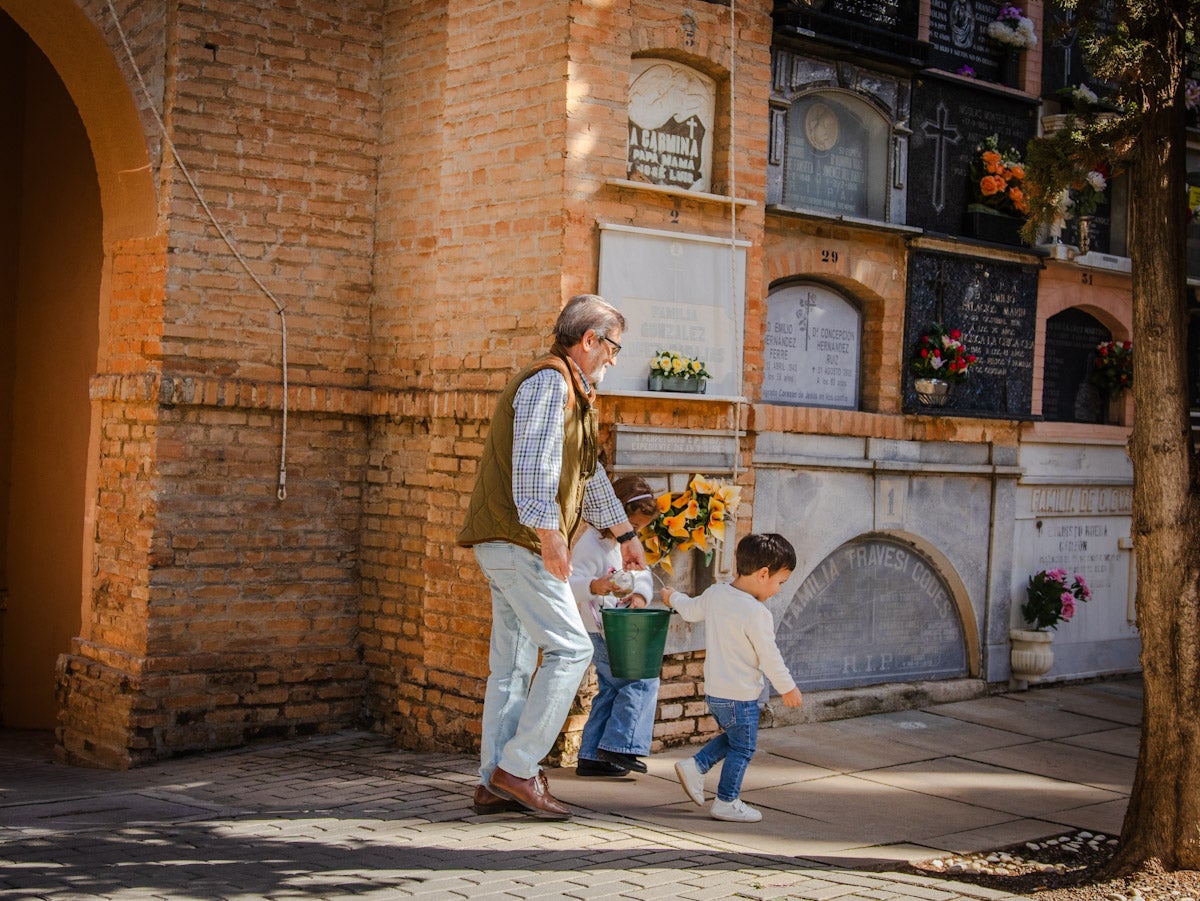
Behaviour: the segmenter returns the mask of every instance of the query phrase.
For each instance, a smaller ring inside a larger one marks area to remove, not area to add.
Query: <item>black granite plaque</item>
[[[1078,309],[1068,309],[1048,319],[1046,332],[1042,411],[1044,420],[1053,421],[1095,423],[1103,422],[1105,417],[1105,400],[1101,392],[1088,378],[1094,363],[1096,345],[1112,339],[1112,333],[1090,314]]]
[[[925,65],[928,45],[918,40],[920,0],[800,0],[800,2],[777,3],[773,14],[776,32],[780,34],[819,35],[875,51],[878,55],[896,57]]]
[[[777,621],[777,644],[794,678],[803,690],[829,689],[901,681],[958,677],[967,673],[965,642],[961,622],[950,591],[937,573],[912,549],[892,540],[877,538],[851,542],[827,557],[803,583]]]
[[[1065,88],[1086,85],[1099,94],[1105,89],[1104,83],[1091,77],[1085,65],[1074,11],[1064,10],[1052,3],[1045,6],[1044,15],[1042,70],[1042,92],[1045,97],[1059,98],[1058,92]],[[1112,33],[1115,11],[1113,0],[1103,0],[1092,14],[1097,17],[1097,31],[1102,34]]]
[[[909,363],[919,338],[935,321],[960,330],[968,351],[977,357],[966,382],[955,385],[949,403],[943,408],[920,407],[921,411],[1005,418],[1030,418],[1032,403],[1033,349],[1035,340],[1038,275],[1037,266],[917,250],[910,256],[908,305],[906,319],[905,408],[918,410]]]
[[[1036,133],[1036,102],[975,86],[952,79],[941,79],[924,75],[916,80],[912,106],[912,134],[909,145],[909,186],[907,196],[907,224],[947,234],[962,234],[965,207],[972,202],[970,167],[981,141],[995,133],[1001,147],[1014,147],[1022,154],[1028,142]]]
[[[991,0],[930,0],[929,66],[956,72],[964,65],[970,66],[979,78],[995,82],[999,78],[1003,48],[987,35],[988,25],[993,22],[1004,3]]]
[[[790,206],[819,210],[834,214],[866,217],[869,213],[868,176],[872,152],[886,153],[886,147],[870,147],[867,130],[860,120],[834,100],[818,95],[793,104],[788,113],[788,137],[784,185],[784,202]]]

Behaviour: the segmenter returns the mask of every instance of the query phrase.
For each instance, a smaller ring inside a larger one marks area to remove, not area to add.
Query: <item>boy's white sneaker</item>
[[[693,758],[690,757],[675,763],[674,767],[678,780],[690,799],[696,804],[701,806],[705,803],[704,776],[699,770]]]
[[[762,813],[758,810],[745,804],[739,797],[730,802],[723,801],[718,798],[714,800],[710,812],[711,817],[718,820],[738,822],[759,822],[762,818]]]

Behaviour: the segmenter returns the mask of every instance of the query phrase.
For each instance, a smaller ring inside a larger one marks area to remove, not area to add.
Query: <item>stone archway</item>
[[[6,124],[4,179],[0,186],[0,385],[0,726],[49,729],[57,722],[56,661],[87,630],[94,529],[87,524],[95,493],[100,409],[88,398],[91,382],[107,356],[105,343],[113,268],[125,245],[153,235],[156,222],[154,183],[137,107],[99,30],[74,3],[63,0],[0,0],[0,83],[0,120]]]

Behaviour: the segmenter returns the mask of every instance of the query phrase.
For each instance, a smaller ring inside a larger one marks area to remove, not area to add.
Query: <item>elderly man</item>
[[[522,809],[542,818],[565,819],[572,810],[552,796],[540,764],[558,735],[592,656],[592,646],[568,583],[571,541],[582,520],[600,529],[612,528],[619,538],[624,567],[644,569],[643,550],[599,460],[595,388],[617,356],[625,323],[621,314],[598,295],[573,296],[559,315],[550,352],[515,375],[499,397],[486,439],[465,524],[457,539],[460,545],[473,547],[478,563],[490,584],[492,599],[490,670],[483,707],[480,781],[472,805],[479,814]]]

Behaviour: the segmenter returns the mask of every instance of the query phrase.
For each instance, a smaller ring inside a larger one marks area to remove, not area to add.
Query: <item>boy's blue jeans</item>
[[[596,669],[598,681],[598,692],[592,702],[591,710],[582,734],[579,758],[597,761],[599,749],[642,757],[650,752],[660,679],[656,678],[638,679],[621,679],[613,675],[606,642],[599,634],[590,633],[594,650],[592,661]]]
[[[755,752],[760,714],[758,700],[740,701],[707,696],[706,700],[710,711],[723,731],[707,743],[694,757],[699,772],[706,773],[724,759],[716,796],[722,801],[731,802],[739,797],[744,774]]]

